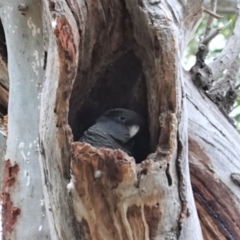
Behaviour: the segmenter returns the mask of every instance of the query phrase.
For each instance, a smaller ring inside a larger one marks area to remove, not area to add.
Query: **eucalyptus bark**
[[[239,205],[235,204],[240,199],[240,195],[227,173],[239,171],[239,136],[209,100],[203,99],[181,66],[181,59],[183,52],[201,17],[202,11],[202,1],[147,1],[143,0],[109,1],[63,1],[28,1],[19,8],[20,1],[3,4],[1,11],[1,17],[5,32],[8,51],[8,67],[10,82],[10,94],[8,110],[8,129],[7,150],[3,183],[3,239],[48,239],[50,234],[50,239],[123,239],[204,239],[208,239],[212,236],[225,238],[237,236],[238,226]],[[135,163],[134,159],[120,150],[98,149],[87,144],[76,142],[82,134],[105,110],[116,107],[124,107],[138,111],[148,120],[150,137],[151,153],[146,160],[139,164]],[[221,157],[221,161],[226,162],[230,159],[232,164],[225,164],[224,173],[217,162],[224,148],[229,158]],[[228,201],[233,201],[227,212],[221,211],[220,206],[227,203],[221,194],[228,195]],[[219,134],[217,150],[214,135],[204,136],[204,128],[211,132]],[[205,115],[202,107],[209,111],[214,108],[214,114],[210,112]],[[219,199],[209,204],[209,200],[217,195]],[[215,188],[205,186],[210,179]],[[199,212],[202,231],[196,209],[196,204]],[[190,179],[190,172],[194,191],[193,195]],[[196,116],[204,120],[199,122]],[[208,155],[209,165],[205,160]],[[189,169],[188,156],[191,164]],[[214,172],[208,169],[210,165]]]
[[[4,166],[2,197],[2,203],[3,239],[29,239],[29,235],[33,239],[46,239],[49,237],[48,226],[44,204],[44,198],[42,188],[42,178],[39,166],[37,149],[39,120],[41,86],[44,79],[43,58],[44,54],[43,45],[42,31],[41,12],[39,11],[40,1],[25,1],[30,7],[27,15],[23,16],[18,10],[18,5],[22,1],[15,1],[5,2],[4,0],[0,9],[1,13],[1,19],[5,33],[8,56],[8,71],[10,82],[10,96],[8,108],[8,124],[7,147]]]

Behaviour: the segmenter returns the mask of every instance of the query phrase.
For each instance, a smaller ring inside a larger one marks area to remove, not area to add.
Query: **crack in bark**
[[[229,159],[229,156],[224,153],[226,152],[224,152],[219,148],[218,147],[219,143],[220,144],[222,145],[221,141],[218,142],[218,144],[214,144],[208,141],[203,137],[199,135],[198,134],[199,138],[200,138],[205,142],[210,145],[215,149],[216,149],[220,152],[225,156],[226,156],[227,159],[234,164],[234,161],[233,163],[230,157]],[[206,129],[201,126],[203,125],[197,125],[200,127],[205,130],[206,131],[208,130]],[[240,156],[237,157],[236,155],[236,158],[239,158]],[[195,121],[194,124],[197,124]],[[237,153],[237,149],[235,149],[236,151]],[[236,165],[235,165],[236,167],[238,166]],[[216,141],[218,140],[217,138]]]
[[[169,171],[169,167],[170,165],[171,164],[167,163],[167,167],[165,172],[167,177],[169,187],[170,186],[172,185],[172,179],[171,175]]]
[[[228,235],[229,239],[234,240],[235,238],[235,237],[229,228],[221,218],[221,217],[215,209],[213,208],[214,206],[205,199],[203,195],[196,193],[199,191],[197,190],[196,189],[198,187],[194,186],[192,187],[195,188],[194,193],[195,191],[195,197],[199,199],[200,203],[201,201],[207,209],[207,210],[211,215],[216,222],[217,224],[220,228],[222,230]]]
[[[221,149],[217,147],[218,146],[211,143],[201,136],[199,136],[202,140],[216,149],[223,154],[226,158],[230,160],[230,159]]]
[[[188,98],[189,102],[193,103],[191,104],[194,105],[195,108],[203,115],[214,128],[220,133],[221,133],[222,136],[231,144],[233,143],[229,142],[229,140],[225,134],[218,128],[217,127],[217,126],[212,123],[213,122],[209,120],[209,119],[197,106],[187,94],[187,100]]]

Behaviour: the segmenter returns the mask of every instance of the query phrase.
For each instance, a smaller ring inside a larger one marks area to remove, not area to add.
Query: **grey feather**
[[[141,115],[133,111],[125,109],[113,109],[109,110],[97,119],[96,123],[87,130],[85,131],[83,136],[81,137],[79,141],[89,143],[93,146],[98,147],[104,147],[112,149],[120,149],[124,151],[130,155],[133,155],[134,137],[142,127],[144,121]]]

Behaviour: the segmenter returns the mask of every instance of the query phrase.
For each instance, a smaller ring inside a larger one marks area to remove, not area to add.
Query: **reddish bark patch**
[[[74,42],[74,37],[72,32],[72,28],[67,19],[65,16],[61,15],[62,16],[57,16],[55,20],[57,23],[55,31],[55,34],[59,41],[62,47],[66,52],[68,56],[67,57],[74,61],[76,58],[76,48]]]
[[[164,158],[168,153],[169,149],[171,149],[173,144],[171,136],[171,134],[173,131],[173,123],[174,121],[173,116],[171,112],[165,112],[160,115],[160,120],[159,118],[161,128],[159,140],[159,146],[161,146],[161,153]]]
[[[240,225],[240,214],[239,209],[237,205],[237,201],[231,192],[220,179],[216,178],[212,169],[208,169],[210,160],[200,147],[195,141],[191,140],[189,143],[190,155],[190,164],[191,180],[196,204],[200,220],[203,233],[204,239],[208,240],[213,239],[239,239]]]
[[[160,209],[160,205],[158,204],[154,205],[156,206],[152,206],[144,205],[144,213],[146,221],[148,225],[149,231],[149,239],[152,240],[156,239],[158,231],[158,228],[161,218],[162,215]]]
[[[4,190],[8,187],[14,186],[12,185],[15,183],[17,172],[18,174],[19,168],[18,164],[16,164],[13,166],[11,165],[10,160],[8,160],[4,162],[5,166],[4,170],[3,189]]]
[[[128,171],[129,165],[134,163],[134,159],[129,157],[127,154],[119,150],[111,150],[103,148],[95,148],[85,143],[72,143],[72,155],[73,159],[72,164],[72,172],[75,177],[75,189],[80,197],[85,207],[91,211],[94,211],[94,215],[91,214],[91,223],[95,223],[90,226],[88,218],[88,227],[91,231],[92,237],[95,236],[96,239],[102,239],[102,232],[106,231],[106,239],[110,239],[110,235],[114,240],[120,240],[113,216],[119,213],[115,211],[115,207],[118,201],[116,196],[112,190],[114,189],[126,179],[132,178]],[[123,231],[123,239],[127,239],[127,235]],[[100,173],[96,178],[96,171]],[[120,227],[124,230],[122,224]],[[97,222],[100,220],[101,223]]]
[[[70,156],[69,151],[72,138],[71,130],[67,124],[68,120],[69,99],[71,94],[73,83],[76,75],[78,58],[77,57],[77,47],[79,43],[79,40],[76,33],[77,27],[74,23],[73,18],[67,12],[66,15],[62,14],[60,10],[56,10],[56,11],[52,13],[52,16],[54,31],[58,48],[57,51],[57,58],[59,65],[58,71],[59,76],[55,109],[54,110],[56,114],[56,127],[58,128],[57,135],[58,142],[61,147],[62,145],[61,151],[62,159],[59,158],[59,165],[63,174],[66,179],[69,179],[70,161]],[[53,11],[55,7],[55,4],[50,3],[49,7]]]
[[[117,240],[124,239],[129,239],[129,232],[126,232],[126,221],[128,221],[127,225],[133,229],[134,239],[145,239],[146,231],[146,225],[143,214],[143,205],[139,206],[133,204],[135,196],[128,196],[127,198],[123,195],[123,189],[126,189],[132,186],[133,188],[136,181],[136,174],[135,169],[136,165],[134,159],[120,150],[112,150],[104,148],[95,148],[86,143],[74,142],[72,145],[72,162],[71,167],[75,182],[74,184],[76,193],[81,197],[81,201],[85,209],[87,209],[88,215],[81,218],[87,219],[87,223],[90,230],[91,237],[95,239],[113,239]],[[156,218],[159,218],[158,203],[155,211],[155,207],[147,207],[146,212],[146,220],[149,225],[149,231],[152,237],[156,232],[153,228],[157,227]],[[123,201],[126,208],[126,215],[123,207],[119,207]],[[149,201],[147,199],[143,199],[143,204]],[[84,228],[86,232],[87,230],[87,224]],[[126,199],[129,197],[129,201]]]
[[[101,148],[97,149],[88,144],[84,143],[72,143],[72,154],[74,160],[72,164],[72,169],[74,173],[75,170],[75,176],[83,175],[79,172],[86,168],[84,172],[89,172],[86,176],[89,182],[95,182],[95,181],[104,186],[104,188],[112,189],[117,187],[121,183],[122,183],[124,178],[129,178],[128,173],[129,168],[131,164],[135,164],[134,159],[123,152],[119,150],[110,150],[105,148]],[[100,171],[103,177],[98,178],[94,178],[95,171]],[[81,189],[77,189],[82,193]]]
[[[3,228],[3,240],[7,237],[6,236],[7,232],[11,232],[13,229],[14,224],[17,222],[17,218],[19,214],[20,216],[21,210],[18,208],[13,206],[13,204],[11,200],[10,195],[10,194],[5,192],[3,193],[2,194],[2,210]]]
[[[141,206],[134,205],[129,207],[128,206],[127,214],[127,218],[132,230],[133,236],[134,234],[133,239],[145,239],[145,228],[144,223],[142,218],[141,207]]]
[[[199,144],[195,141],[191,139],[189,139],[189,143],[190,157],[190,161],[193,162],[198,163],[198,162],[203,164],[207,169],[212,169],[211,162],[211,161],[204,151],[201,148]],[[198,159],[197,161],[194,161],[193,158]]]
[[[3,182],[2,203],[2,211],[3,231],[3,239],[7,238],[6,237],[7,232],[11,232],[13,230],[13,226],[16,222],[17,221],[17,217],[20,215],[21,211],[20,209],[14,206],[11,200],[11,197],[9,193],[9,188],[13,186],[16,180],[16,177],[19,170],[19,168],[18,164],[16,164],[12,166],[9,159],[5,161],[5,165],[3,178]]]

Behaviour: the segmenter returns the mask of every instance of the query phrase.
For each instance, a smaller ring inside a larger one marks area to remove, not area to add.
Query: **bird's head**
[[[97,123],[100,122],[109,123],[109,127],[114,126],[115,129],[118,128],[119,125],[119,128],[127,130],[128,134],[128,139],[130,139],[140,132],[144,125],[144,121],[143,117],[139,114],[131,110],[119,108],[115,108],[117,109],[113,109],[109,110],[102,115],[98,120],[97,118]]]

